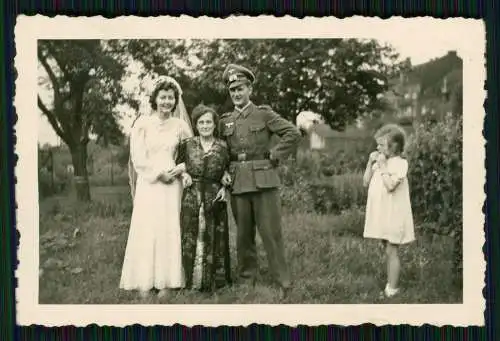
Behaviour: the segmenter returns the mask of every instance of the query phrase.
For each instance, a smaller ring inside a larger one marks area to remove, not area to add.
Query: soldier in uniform
[[[232,181],[231,188],[231,204],[237,226],[237,254],[240,279],[254,284],[257,272],[256,228],[258,228],[267,256],[270,270],[281,289],[280,294],[283,299],[290,286],[290,274],[285,260],[281,226],[281,206],[279,188],[281,182],[277,168],[279,161],[294,151],[301,138],[300,132],[294,125],[277,114],[267,105],[256,106],[250,99],[253,84],[255,77],[251,71],[239,65],[230,64],[224,72],[223,78],[229,90],[234,107],[233,111],[221,115],[220,128],[221,137],[228,143],[231,161],[230,172]],[[271,137],[274,133],[280,137],[280,142],[271,148]]]

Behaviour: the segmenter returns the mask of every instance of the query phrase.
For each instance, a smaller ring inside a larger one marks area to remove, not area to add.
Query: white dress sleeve
[[[145,124],[138,124],[137,127],[132,130],[131,135],[130,150],[131,160],[136,171],[139,176],[147,181],[152,183],[156,182],[158,178],[164,170],[163,168],[157,166],[154,161],[149,155],[148,146],[146,142],[146,136],[148,132],[148,126]]]
[[[182,141],[188,138],[190,138],[194,135],[192,130],[188,124],[184,120],[180,120],[180,141]]]
[[[394,162],[391,162],[388,166],[388,170],[389,174],[393,181],[398,182],[402,181],[407,175],[408,169],[408,164],[407,160],[400,158],[399,158],[392,160]]]

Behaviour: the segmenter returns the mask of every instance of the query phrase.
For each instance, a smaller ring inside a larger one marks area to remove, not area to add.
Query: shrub
[[[453,268],[457,278],[461,278],[462,270],[463,241],[462,226],[463,222],[462,205],[463,196],[462,181],[462,118],[457,115],[447,115],[443,121],[439,121],[433,126],[425,122],[416,127],[415,134],[412,136],[408,150],[408,156],[410,164],[409,179],[414,215],[417,222],[437,222],[436,227],[432,232],[452,236],[454,240],[454,257]]]
[[[313,203],[314,211],[321,214],[339,214],[343,211],[355,207],[363,207],[366,203],[366,196],[367,192],[362,183],[362,174],[358,173],[337,175],[330,177],[311,181],[309,188],[311,198]]]
[[[280,194],[282,205],[287,211],[294,212],[313,212],[314,210],[310,194],[309,187],[310,168],[307,167],[307,162],[301,165],[296,160],[288,160],[281,165],[280,170],[280,175],[283,183]]]
[[[437,222],[443,234],[449,234],[457,232],[461,234],[462,220],[462,121],[448,115],[444,120],[432,125],[425,122],[418,125],[410,139],[407,154],[409,162],[409,178],[412,203],[415,219],[420,222]]]
[[[369,153],[375,149],[375,142],[371,136],[366,137],[352,138],[332,138],[327,140],[326,149],[318,151],[304,150],[299,150],[294,167],[295,167],[294,174],[299,173],[305,174],[309,177],[314,177],[338,175],[342,174],[363,172]]]
[[[281,191],[281,198],[283,206],[289,211],[312,212],[323,214],[333,213],[337,214],[346,209],[356,206],[364,206],[366,203],[366,190],[363,186],[362,181],[362,173],[349,173],[327,177],[321,174],[314,173],[314,169],[318,165],[314,165],[312,161],[306,162],[304,158],[303,163],[290,161],[282,165],[281,169],[281,173],[283,184]]]
[[[370,136],[350,139],[332,141],[329,145],[328,150],[323,152],[321,160],[321,166],[324,171],[322,173],[328,172],[324,175],[337,175],[349,173],[355,173],[363,171],[369,154],[375,149],[375,143],[371,135]]]
[[[280,194],[282,206],[286,211],[291,212],[296,212],[309,213],[314,212],[313,200],[307,187],[304,183],[298,183],[292,186],[283,186],[281,189]]]
[[[339,222],[334,230],[334,234],[340,236],[347,235],[355,237],[363,237],[365,218],[365,214],[364,207],[354,205],[348,209],[342,211],[337,217]]]

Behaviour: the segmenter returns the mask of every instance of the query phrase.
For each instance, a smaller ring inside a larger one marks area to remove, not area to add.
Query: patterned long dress
[[[223,174],[229,163],[228,149],[223,141],[216,140],[209,151],[204,152],[199,137],[194,137],[184,141],[179,147],[178,163],[185,162],[186,170],[193,180],[193,184],[184,190],[182,199],[181,214],[181,224],[182,258],[187,288],[197,289],[201,291],[212,291],[231,283],[227,207],[227,202],[213,201],[221,187],[221,181]]]

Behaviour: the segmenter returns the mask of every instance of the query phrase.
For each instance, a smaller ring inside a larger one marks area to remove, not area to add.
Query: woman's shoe
[[[167,293],[167,290],[166,289],[162,289],[158,291],[157,297],[160,298],[165,297]]]
[[[389,284],[387,284],[384,290],[384,293],[386,297],[392,297],[398,294],[399,292],[399,288],[395,289],[390,287]]]

